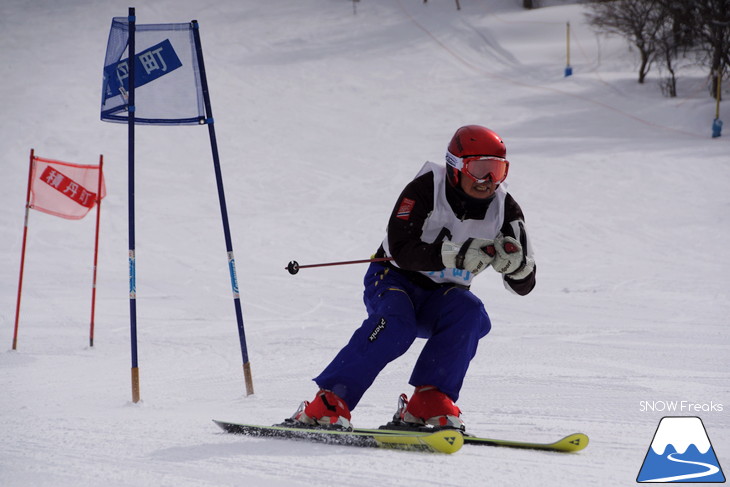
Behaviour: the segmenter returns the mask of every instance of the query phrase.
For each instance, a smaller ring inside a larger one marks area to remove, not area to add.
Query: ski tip
[[[442,430],[430,433],[400,433],[392,431],[380,433],[376,430],[366,434],[372,435],[379,447],[415,451],[422,451],[436,453],[444,453],[449,454],[457,452],[464,445],[464,436],[457,430],[450,429],[448,430]]]
[[[447,429],[426,433],[406,433],[393,431],[389,431],[381,433],[377,430],[368,430],[371,432],[363,434],[372,435],[375,440],[381,448],[390,448],[398,450],[423,451],[434,453],[455,453],[460,450],[464,443],[464,437],[459,431],[451,429]]]
[[[436,449],[440,452],[450,454],[459,451],[464,444],[464,438],[461,432],[454,430],[449,430],[445,429],[434,433],[429,436]]]
[[[464,444],[464,437],[460,431],[452,429],[445,429],[422,435],[411,435],[410,438],[415,442],[419,443],[431,451],[437,453],[451,454],[459,451]]]
[[[582,433],[576,433],[569,435],[554,444],[559,447],[561,451],[567,451],[572,452],[579,451],[584,449],[588,446],[589,442],[588,436]]]
[[[504,447],[561,452],[576,452],[584,449],[588,446],[589,440],[588,436],[582,433],[574,433],[552,443],[544,443],[527,441],[496,439],[469,436],[465,439],[465,443],[472,445],[482,445]]]

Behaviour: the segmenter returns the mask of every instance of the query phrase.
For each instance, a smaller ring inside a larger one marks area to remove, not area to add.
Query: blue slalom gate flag
[[[134,61],[135,83],[134,124],[157,124],[180,125],[205,123],[205,106],[192,23],[135,25],[135,48]],[[103,121],[127,123],[129,111],[129,86],[130,68],[129,49],[130,23],[128,17],[115,17],[112,21],[105,58],[101,106],[101,117]]]
[[[113,17],[104,64],[101,106],[101,121],[126,123],[128,134],[128,181],[130,337],[132,370],[132,398],[135,403],[140,400],[139,374],[137,345],[135,201],[135,125],[207,125],[209,134],[226,247],[247,395],[253,394],[253,385],[245,335],[232,242],[210,98],[206,76],[198,22],[194,20],[188,23],[137,25],[134,7],[129,7],[129,17]]]

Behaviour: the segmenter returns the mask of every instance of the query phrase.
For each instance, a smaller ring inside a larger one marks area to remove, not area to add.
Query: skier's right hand
[[[487,268],[493,260],[493,256],[491,256],[485,252],[486,247],[493,246],[493,240],[471,238],[462,243],[457,243],[449,241],[443,242],[441,252],[443,264],[447,268],[454,268],[466,270],[475,275]]]

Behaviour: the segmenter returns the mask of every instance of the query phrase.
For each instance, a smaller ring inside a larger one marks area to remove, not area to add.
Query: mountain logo
[[[722,483],[726,480],[706,431],[704,425],[699,417],[664,417],[660,421],[641,468],[636,480],[640,483],[647,482],[655,483],[676,482]]]

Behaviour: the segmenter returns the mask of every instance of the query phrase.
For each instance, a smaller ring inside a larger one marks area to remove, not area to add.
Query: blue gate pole
[[[239,337],[243,363],[243,369],[246,388],[246,395],[254,394],[251,371],[247,348],[236,270],[224,190],[213,117],[203,57],[198,24],[197,20],[191,21],[194,38],[206,113],[206,120],[204,121],[208,126],[219,200],[231,282]]]
[[[128,19],[129,25],[129,45],[128,70],[129,78],[128,101],[128,215],[129,237],[129,290],[130,312],[130,324],[132,391],[132,399],[135,404],[140,401],[139,375],[137,349],[136,283],[135,238],[135,101],[135,9],[130,6]]]

